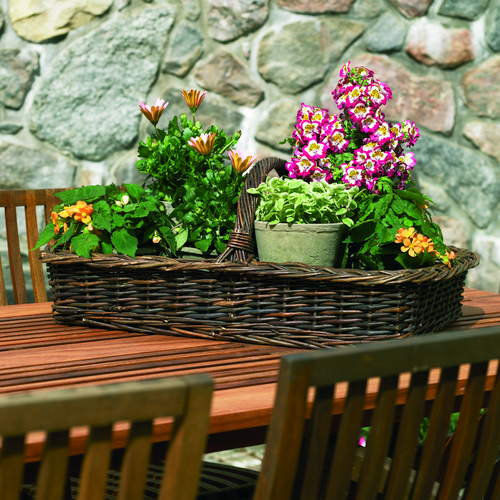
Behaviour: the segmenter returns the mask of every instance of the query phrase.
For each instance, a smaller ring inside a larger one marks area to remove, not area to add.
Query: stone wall
[[[497,206],[500,195],[500,35],[500,0],[148,0],[88,0],[72,1],[0,0],[0,189],[77,186],[90,183],[140,181],[135,168],[137,142],[151,131],[139,111],[138,102],[152,103],[159,95],[171,103],[164,114],[168,118],[186,110],[177,92],[182,89],[203,88],[210,92],[197,116],[204,125],[213,121],[230,133],[242,129],[241,147],[263,156],[274,155],[288,158],[291,150],[277,143],[291,134],[301,101],[335,110],[331,94],[343,62],[368,66],[393,89],[394,98],[385,109],[389,120],[414,119],[422,133],[415,149],[418,161],[415,177],[422,189],[437,203],[436,220],[442,225],[448,243],[471,248],[482,256],[482,266],[470,274],[469,285],[498,292],[500,275],[500,223]],[[0,227],[0,240],[5,248],[5,231]],[[4,269],[8,259],[2,254]]]

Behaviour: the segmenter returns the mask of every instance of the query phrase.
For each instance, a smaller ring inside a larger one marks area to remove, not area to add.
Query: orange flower
[[[86,224],[91,223],[91,217],[90,217],[94,210],[91,203],[89,206],[85,201],[78,201],[76,205],[69,207],[68,211],[71,210],[74,214],[74,219],[77,221],[81,221]]]
[[[63,227],[63,233],[64,233],[68,230],[68,226],[66,222],[64,222]]]
[[[201,104],[207,93],[206,91],[202,92],[197,90],[192,90],[188,91],[184,90],[181,92],[181,96],[189,109],[194,114]]]
[[[426,237],[421,234],[417,234],[416,238],[420,241],[423,248],[425,250],[429,253],[433,253],[434,251],[434,244],[430,238]]]
[[[195,138],[191,138],[188,143],[188,145],[197,151],[204,156],[205,156],[211,153],[213,149],[216,136],[216,133],[212,133],[208,134],[201,134],[201,136]]]
[[[164,110],[165,110],[169,103],[165,103],[164,99],[157,98],[155,106],[148,107],[143,101],[139,106],[141,111],[146,118],[155,126],[158,122]]]
[[[423,251],[422,242],[417,238],[415,237],[410,240],[410,238],[404,238],[403,241],[403,246],[401,247],[401,251],[404,252],[408,252],[408,253],[411,257],[415,257],[415,256]]]
[[[57,234],[59,233],[59,228],[60,230],[58,223],[58,216],[57,212],[52,212],[51,214],[51,218],[54,225],[54,233]]]
[[[247,152],[241,151],[240,149],[236,149],[228,152],[233,168],[239,173],[248,173],[249,167],[253,164],[256,159],[256,155],[251,155]]]
[[[456,255],[453,251],[449,250],[451,251],[446,251],[444,257],[443,255],[439,255],[439,257],[443,263],[443,264],[447,266],[451,269],[451,260],[455,259]]]
[[[415,231],[415,230],[412,226],[408,229],[400,228],[397,233],[395,242],[397,243],[401,243],[405,238],[410,238],[414,235]]]

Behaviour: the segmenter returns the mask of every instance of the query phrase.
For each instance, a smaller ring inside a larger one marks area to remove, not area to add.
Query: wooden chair
[[[64,189],[36,189],[34,190],[0,190],[0,208],[5,207],[5,218],[10,269],[15,303],[20,304],[28,303],[25,280],[22,265],[22,261],[16,210],[17,207],[25,207],[26,228],[29,260],[34,297],[35,302],[47,302],[47,295],[42,265],[38,257],[38,251],[30,252],[29,250],[35,246],[39,236],[36,206],[44,206],[45,223],[49,222],[52,209],[60,200],[52,194]],[[0,258],[0,305],[7,305],[7,297],[2,267]]]
[[[167,452],[165,469],[159,500],[193,500],[197,494],[202,455],[205,448],[213,383],[209,376],[200,374],[188,376],[64,390],[36,392],[29,394],[0,396],[0,433],[3,437],[0,459],[0,499],[5,500],[19,500],[23,474],[23,450],[26,432],[40,430],[48,431],[43,460],[39,468],[36,490],[36,499],[57,500],[64,498],[69,478],[67,473],[69,429],[78,426],[91,426],[79,480],[78,500],[103,500],[111,453],[112,423],[119,421],[131,421],[131,427],[127,448],[124,455],[118,496],[119,500],[142,500],[151,446],[152,422],[155,417],[174,417],[174,430]]]
[[[500,498],[500,483],[497,460],[500,443],[500,374],[490,377],[491,394],[484,398],[489,362],[500,358],[500,327],[494,327],[478,331],[452,332],[337,350],[295,354],[282,357],[276,399],[269,431],[265,455],[253,500],[323,499],[336,500],[350,498],[369,500],[380,498],[388,500],[427,500],[432,498],[457,500],[461,492],[463,500]],[[380,377],[380,385],[371,420],[371,429],[366,449],[358,446],[367,382],[371,377]],[[333,395],[337,384],[337,391],[345,391],[348,382],[344,410],[334,444],[330,438]],[[426,398],[433,390],[436,394],[431,411],[428,433],[418,460],[419,432],[426,405]],[[398,430],[393,429],[396,405],[405,401],[398,401],[398,383],[403,383],[405,376],[409,387]],[[309,388],[315,389],[311,420],[304,426]],[[451,413],[459,409],[460,415],[453,438],[447,438]],[[457,376],[467,362],[471,365],[467,381],[457,384]],[[440,375],[435,372],[429,377],[431,368],[440,368]],[[489,369],[495,371],[499,362],[493,362]],[[481,408],[487,408],[481,418]]]

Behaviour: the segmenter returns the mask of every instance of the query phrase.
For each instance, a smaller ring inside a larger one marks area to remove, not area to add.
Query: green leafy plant
[[[314,224],[337,223],[341,222],[350,227],[353,223],[352,216],[357,207],[356,199],[359,192],[358,188],[347,189],[344,184],[329,184],[325,182],[318,182],[306,183],[300,179],[276,178],[268,178],[266,182],[255,188],[248,189],[248,193],[261,195],[256,212],[256,220],[267,222],[271,224],[284,223]]]
[[[159,116],[146,107],[144,114],[154,125],[155,133],[144,142],[140,142],[138,151],[140,160],[136,163],[138,170],[148,175],[152,182],[147,188],[149,192],[154,193],[159,199],[171,202],[173,209],[171,215],[176,222],[174,229],[177,251],[184,246],[194,246],[203,252],[223,252],[235,223],[237,202],[244,181],[243,174],[245,169],[238,168],[243,164],[235,162],[231,149],[237,142],[241,134],[237,132],[232,136],[228,136],[214,124],[204,130],[194,114],[206,94],[198,91],[183,92],[182,96],[193,113],[193,120],[188,119],[185,114],[173,117],[164,131],[156,127]],[[246,170],[256,158],[247,155]],[[160,99],[157,103],[163,110],[167,105]]]
[[[172,223],[163,203],[140,186],[135,184],[124,184],[125,191],[119,190],[114,184],[106,186],[87,186],[77,189],[56,193],[62,203],[53,207],[52,220],[44,229],[34,249],[51,242],[51,247],[59,247],[71,250],[80,256],[90,258],[92,253],[102,253],[106,254],[119,253],[133,257],[141,253],[164,253],[175,249],[175,236],[171,228]]]
[[[417,268],[434,263],[440,255],[445,256],[448,250],[443,241],[442,233],[438,225],[432,222],[428,207],[432,201],[409,183],[407,189],[396,189],[390,179],[378,179],[379,193],[361,190],[358,199],[358,207],[356,221],[349,229],[343,241],[343,251],[341,267],[357,267],[367,269],[378,269]],[[405,233],[406,238],[398,238],[398,234],[402,234],[401,228],[413,228],[414,232]]]

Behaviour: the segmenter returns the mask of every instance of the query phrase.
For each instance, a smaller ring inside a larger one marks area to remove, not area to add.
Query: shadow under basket
[[[216,259],[195,260],[150,256],[133,258],[120,255],[95,255],[89,260],[70,252],[41,252],[41,258],[47,265],[54,303],[53,318],[60,324],[92,326],[155,334],[172,334],[192,337],[302,348],[328,348],[434,332],[460,317],[463,288],[468,269],[475,267],[480,262],[476,254],[467,250],[455,249],[457,255],[452,270],[441,264],[416,270],[372,271],[309,266],[301,263],[276,264],[256,261],[253,249],[253,219],[258,197],[246,194],[246,189],[260,184],[270,170],[282,168],[285,162],[281,159],[269,158],[257,163],[248,177],[238,204],[237,222],[225,252]]]

